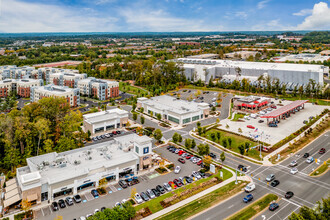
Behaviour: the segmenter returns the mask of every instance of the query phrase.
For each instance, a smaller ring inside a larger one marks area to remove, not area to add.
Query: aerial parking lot
[[[273,145],[303,127],[306,122],[320,114],[328,106],[314,105],[311,103],[305,103],[304,108],[296,112],[285,119],[281,119],[277,126],[278,127],[270,127],[267,123],[267,118],[261,118],[262,115],[255,114],[255,117],[251,117],[251,114],[246,114],[243,118],[243,115],[240,116],[241,118],[234,120],[235,116],[232,117],[232,119],[225,119],[220,122],[222,126],[218,127],[221,129],[236,133],[241,134],[245,136],[253,138],[257,137],[261,141],[265,142],[271,145]],[[279,100],[271,99],[274,104],[279,109],[291,103],[291,101],[283,100]],[[275,110],[274,109],[270,109],[269,113]],[[241,132],[238,131],[241,129]]]

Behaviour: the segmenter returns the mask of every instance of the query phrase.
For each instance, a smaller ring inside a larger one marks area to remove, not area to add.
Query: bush
[[[165,166],[170,170],[174,170],[174,164],[170,164],[168,165]]]
[[[167,172],[166,168],[162,167],[158,167],[160,168],[155,169],[158,173],[162,174]]]
[[[29,211],[15,215],[14,216],[14,220],[24,220],[22,219],[26,220],[30,220],[30,219],[32,220],[33,219],[33,215],[32,211]]]
[[[97,192],[102,195],[107,193],[106,192],[106,191],[105,187],[99,187],[101,188],[97,188]]]

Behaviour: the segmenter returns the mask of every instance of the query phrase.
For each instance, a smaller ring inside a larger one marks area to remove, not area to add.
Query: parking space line
[[[291,213],[287,215],[284,219],[286,219],[294,212],[301,207],[298,207],[294,209]]]
[[[276,212],[268,218],[266,219],[270,219],[276,215],[277,215],[277,213],[281,211],[283,209],[291,203],[289,203],[287,204]]]
[[[42,208],[40,209],[43,216],[45,216],[45,215]]]

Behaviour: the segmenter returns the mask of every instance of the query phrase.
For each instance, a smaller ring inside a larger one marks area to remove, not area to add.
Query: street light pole
[[[235,184],[238,184],[237,179],[237,168],[236,170],[236,177]]]

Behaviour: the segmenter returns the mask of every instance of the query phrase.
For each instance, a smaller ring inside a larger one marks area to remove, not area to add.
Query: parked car
[[[101,213],[102,212],[107,208],[105,207],[101,207],[100,211],[101,209]]]
[[[197,161],[197,165],[200,166],[203,162],[201,159],[198,163]]]
[[[64,200],[62,199],[61,198],[58,202],[59,207],[62,208],[66,208],[66,205]]]
[[[314,162],[314,158],[311,156],[309,157],[308,157],[306,161],[307,163],[311,163]]]
[[[259,120],[258,123],[263,123],[265,121],[263,120]]]
[[[178,154],[179,155],[181,156],[184,152],[185,154],[185,151],[181,150],[180,150]]]
[[[73,197],[73,198],[76,203],[80,203],[82,201],[80,195],[78,194],[74,196]]]
[[[96,189],[92,189],[91,191],[91,195],[92,194],[94,198],[98,198],[99,196],[99,194]]]
[[[247,125],[247,128],[254,129],[255,129],[255,127],[251,125]]]
[[[278,203],[272,203],[271,205],[270,203],[269,209],[270,211],[274,211],[279,207]]]
[[[150,190],[156,195],[154,196],[159,197],[161,194],[159,190],[158,192],[158,190],[154,188]]]
[[[85,216],[81,216],[80,215],[79,220],[86,220],[86,217]]]
[[[152,190],[148,189],[146,192],[146,193],[149,197],[150,199],[154,199],[156,197]]]
[[[177,174],[180,172],[181,168],[180,166],[176,166],[175,170],[173,171]]]
[[[280,184],[280,181],[278,180],[274,180],[269,184],[273,187],[275,187]]]
[[[164,188],[160,185],[157,185],[156,188],[160,193],[164,194],[166,192]]]
[[[164,183],[163,185],[165,190],[166,189],[167,191],[171,191],[172,189],[170,184],[168,183]]]
[[[101,211],[99,209],[95,209],[94,212],[95,215],[97,213]],[[116,206],[116,205],[118,202],[114,205]],[[120,205],[120,204],[119,203],[119,205]]]
[[[285,198],[287,198],[288,199],[294,196],[294,193],[292,191],[288,191],[287,193],[286,191]]]
[[[255,188],[256,187],[254,183],[252,183],[252,182],[248,184],[245,188],[245,192],[249,192],[248,193],[253,191]]]
[[[193,156],[189,154],[188,154],[186,157],[186,159],[189,159]]]
[[[308,158],[309,157],[309,153],[305,153],[303,156],[303,158]]]
[[[201,177],[199,173],[195,171],[193,171],[192,174],[195,178],[200,179],[201,179]]]
[[[69,207],[70,206],[73,205],[73,199],[71,197],[67,197],[66,196],[65,201]]]
[[[216,159],[216,155],[215,154],[211,152],[209,155],[211,158]]]
[[[182,158],[178,158],[178,161],[183,164],[185,163],[185,160]]]
[[[249,194],[243,198],[243,202],[247,203],[253,200],[253,195],[251,194]]]
[[[195,164],[199,161],[198,158],[194,157],[193,157],[189,160],[193,161],[191,162]]]
[[[178,187],[173,183],[175,182],[169,181],[168,183],[171,187],[172,189],[176,189]]]
[[[142,192],[140,195],[140,196],[144,201],[148,201],[149,199],[149,198],[145,192]]]
[[[172,145],[168,145],[167,148],[167,150],[171,150],[169,149],[174,147]]]
[[[123,188],[127,188],[128,186],[127,182],[123,180],[121,180],[117,183]]]
[[[290,173],[294,175],[294,174],[298,173],[298,169],[296,168],[292,168],[290,171]]]
[[[94,216],[91,214],[87,214],[86,216],[87,220],[88,218]]]
[[[173,183],[179,187],[180,187],[184,184],[182,182],[177,179],[175,179],[174,178]]]
[[[143,202],[143,200],[141,196],[137,193],[136,193],[134,197],[137,203],[139,204]],[[146,201],[147,201],[147,200],[146,199]]]
[[[275,174],[271,174],[267,176],[266,179],[267,182],[270,182],[275,179]]]
[[[178,154],[180,150],[181,149],[176,149],[175,152],[175,154]]]
[[[51,207],[53,211],[58,211],[59,209],[58,203],[54,201],[53,203],[52,201]]]
[[[297,161],[295,160],[293,161],[288,165],[291,167],[297,166]]]
[[[326,150],[325,148],[321,148],[319,151],[319,154],[323,154],[327,151]]]
[[[192,178],[188,176],[184,176],[184,180],[185,179],[187,183],[192,183],[193,181],[193,179]]]

